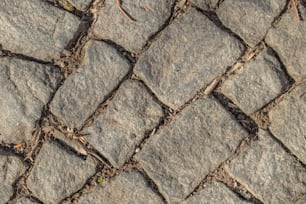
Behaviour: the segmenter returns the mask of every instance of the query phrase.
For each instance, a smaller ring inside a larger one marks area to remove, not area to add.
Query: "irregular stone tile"
[[[96,163],[93,159],[89,157],[85,160],[82,159],[68,152],[61,147],[54,143],[47,143],[43,145],[43,146],[35,160],[35,164],[27,180],[27,185],[32,192],[43,201],[49,203],[59,203],[60,200],[66,197],[81,188],[85,184],[86,180],[96,172]]]
[[[94,111],[97,107],[105,98],[119,83],[128,72],[129,70],[129,64],[115,49],[103,42],[96,41],[92,41],[88,43],[84,62],[80,67],[77,72],[71,74],[64,84],[57,92],[50,106],[52,112],[57,116],[64,120],[69,127],[74,128],[80,128],[83,123]]]
[[[84,131],[88,132],[90,136],[87,137],[88,141],[108,159],[116,167],[123,165],[132,155],[136,146],[143,138],[145,136],[145,132],[153,128],[158,124],[163,112],[160,106],[154,102],[152,97],[141,83],[133,81],[128,81],[122,84],[116,95],[107,109],[106,113],[102,113],[95,121],[93,125]]]
[[[205,98],[197,101],[186,108],[176,116],[174,118],[171,123],[159,130],[157,134],[151,137],[140,153],[136,154],[136,157],[150,177],[157,185],[160,191],[169,202],[178,202],[190,193],[208,173],[215,169],[220,163],[228,158],[233,152],[242,138],[247,134],[237,122],[233,120],[231,116],[215,99],[209,98]]]
[[[298,22],[296,20],[296,15],[293,9],[289,9],[282,17],[279,23],[274,27],[270,29],[266,37],[265,41],[279,54],[280,58],[285,65],[287,69],[289,74],[296,80],[300,80],[306,77],[306,62],[305,58],[306,54],[306,40],[305,36],[306,30],[306,20]],[[300,13],[305,20],[306,17],[306,10],[302,5],[299,8]]]
[[[2,44],[4,48],[14,52],[49,61],[60,56],[60,53],[72,38],[77,29],[80,22],[78,18],[69,13],[62,10],[58,9],[43,1],[37,0],[20,1],[18,0],[2,0],[0,3],[0,44]]]
[[[208,9],[213,8],[217,6],[218,0],[191,0],[192,3],[198,7],[202,9],[206,9],[204,10]]]
[[[43,107],[49,100],[52,94],[61,80],[62,76],[57,68],[48,65],[44,65],[33,62],[12,58],[7,57],[3,58],[0,58],[0,107],[0,141],[7,143],[17,143],[30,138],[36,121],[41,117],[41,112]]]
[[[245,0],[225,0],[220,6],[216,13],[224,25],[240,36],[245,42],[251,46],[253,46],[260,42],[264,37],[267,31],[270,27],[273,21],[281,12],[285,8],[286,0],[259,0],[255,1]]]
[[[196,194],[190,197],[185,201],[181,204],[200,204],[198,203],[205,204],[216,204],[220,203],[233,204],[246,204],[250,203],[242,200],[230,190],[222,184],[217,182],[218,183],[211,184],[204,188],[203,190]]]
[[[116,5],[116,1],[112,0],[105,0],[104,6],[100,11],[98,19],[94,27],[94,33],[102,38],[111,40],[124,47],[128,50],[136,53],[140,52],[146,43],[152,35],[158,31],[171,15],[171,9],[175,1],[176,0],[128,0],[122,1],[122,7],[130,16],[137,21],[132,22],[123,14],[119,10]]]
[[[302,195],[306,192],[306,170],[278,144],[265,132],[261,131],[259,133],[259,141],[253,142],[250,147],[241,152],[239,156],[228,165],[227,170],[240,182],[245,186],[258,198],[265,203],[278,204],[285,203],[283,204],[293,203]]]
[[[257,56],[256,59],[248,63],[246,63],[242,71],[238,73],[228,80],[223,84],[221,92],[225,95],[231,99],[246,113],[250,114],[256,111],[261,108],[277,96],[288,87],[288,82],[285,74],[282,70],[279,61],[273,55],[270,50],[265,50]]]
[[[184,104],[202,88],[209,84],[212,80],[226,71],[227,66],[231,65],[242,53],[242,46],[239,41],[220,29],[206,17],[195,9],[191,9],[164,30],[162,35],[139,60],[135,66],[135,73],[140,76],[161,101],[175,109]]]
[[[16,203],[17,204],[37,204],[37,202],[35,202],[27,198],[23,198],[19,199]]]
[[[128,172],[124,172],[117,176],[113,179],[106,183],[104,187],[97,186],[95,190],[91,193],[82,195],[79,200],[78,204],[87,204],[116,203],[124,204],[133,203],[140,203],[157,204],[163,203],[162,199],[154,192],[152,190],[147,182],[139,172],[132,170]]]
[[[269,114],[270,120],[271,122],[270,129],[274,136],[278,138],[287,147],[301,160],[306,164],[306,122],[306,82],[297,87],[275,107],[273,108]]]
[[[78,9],[84,11],[89,5],[92,1],[93,0],[69,0],[73,6],[74,6]]]

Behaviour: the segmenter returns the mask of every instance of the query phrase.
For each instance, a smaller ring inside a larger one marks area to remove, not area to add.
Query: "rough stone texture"
[[[230,204],[246,204],[250,203],[242,200],[224,185],[220,183],[216,182],[218,183],[211,184],[207,186],[200,192],[190,197],[185,201],[181,204],[200,204],[198,203],[205,204],[219,204],[223,203]]]
[[[19,199],[16,203],[17,204],[37,204],[37,202],[35,202],[27,198],[23,198]]]
[[[277,17],[285,7],[286,3],[286,0],[258,0],[254,1],[246,0],[225,0],[220,6],[216,13],[225,26],[229,28],[234,32],[240,36],[245,42],[251,46],[253,46],[260,42],[264,37],[267,31],[270,27],[275,17]]]
[[[291,9],[283,15],[280,21],[277,26],[270,29],[266,37],[266,41],[272,48],[276,50],[280,57],[280,58],[285,65],[287,69],[289,74],[296,80],[300,80],[306,77],[306,45],[305,47],[306,41],[305,35],[306,31],[306,21],[304,20],[299,22],[296,21],[296,16],[293,9]],[[304,19],[306,18],[306,11],[305,7],[301,6],[299,8],[300,13]]]
[[[68,126],[72,128],[80,128],[85,120],[92,114],[97,107],[105,98],[119,83],[128,72],[129,70],[129,65],[126,59],[123,58],[115,49],[103,42],[96,41],[92,41],[88,43],[85,59],[78,71],[69,76],[69,77],[57,92],[50,106],[53,113],[65,121]]]
[[[213,8],[217,6],[218,0],[191,0],[192,3],[198,7],[205,10],[208,9]]]
[[[62,199],[74,192],[83,186],[88,178],[93,175],[96,171],[96,163],[93,159],[89,157],[85,160],[81,159],[78,157],[66,151],[61,147],[56,144],[51,143],[44,144],[37,157],[35,161],[35,164],[27,180],[28,187],[33,193],[43,201],[47,203],[58,203]]]
[[[154,102],[152,97],[141,83],[133,81],[126,81],[120,88],[108,108],[106,112],[101,114],[95,121],[93,125],[84,131],[88,132],[91,135],[86,139],[98,150],[115,166],[118,167],[124,164],[132,155],[136,146],[141,140],[145,136],[145,132],[154,128],[158,124],[163,112],[160,106]]]
[[[84,11],[89,5],[92,1],[93,0],[69,0],[73,6],[74,6],[78,9]]]
[[[4,48],[17,53],[21,53],[26,55],[44,60],[52,61],[51,59],[60,57],[60,53],[72,38],[78,27],[80,20],[71,14],[58,9],[43,1],[37,0],[20,1],[18,0],[2,0],[0,3],[0,43]]]
[[[253,142],[249,148],[244,150],[239,156],[228,165],[227,169],[234,177],[251,191],[258,198],[265,203],[278,204],[284,204],[293,203],[304,194],[306,193],[306,172],[304,168],[288,154],[285,151],[281,146],[274,141],[267,133],[260,131],[259,134],[259,141]]]
[[[105,39],[109,39],[117,43],[132,52],[138,53],[143,48],[150,36],[157,32],[171,15],[171,9],[175,0],[128,0],[122,1],[122,7],[130,16],[137,21],[132,22],[124,15],[120,12],[114,0],[106,0],[104,6],[100,11],[98,20],[95,25],[94,30],[95,34]]]
[[[306,82],[297,87],[282,101],[269,113],[271,124],[270,129],[274,136],[280,140],[297,156],[306,164],[306,102]]]
[[[25,169],[21,161],[17,157],[13,156],[11,156],[0,150],[0,199],[1,197],[0,203],[6,203],[14,193],[12,185],[16,180],[24,171]]]
[[[226,81],[222,86],[221,92],[231,99],[246,113],[250,114],[258,110],[277,96],[288,87],[288,82],[285,74],[282,70],[279,62],[273,55],[270,50],[265,50],[256,57],[256,59],[246,64],[241,72],[236,74],[230,79]]]
[[[206,17],[195,9],[191,9],[179,19],[174,22],[164,31],[162,35],[139,60],[136,65],[134,70],[137,75],[141,77],[150,88],[156,94],[159,99],[171,107],[175,109],[184,104],[202,88],[209,84],[213,79],[226,71],[226,67],[232,64],[239,57],[242,52],[242,46],[239,41],[220,29]]]
[[[58,69],[47,65],[43,65],[33,62],[12,58],[7,57],[3,58],[0,58],[0,98],[0,141],[8,143],[17,143],[23,140],[27,140],[31,137],[32,131],[35,125],[35,121],[41,117],[41,112],[43,107],[49,100],[51,95],[55,90],[62,77]]]
[[[306,195],[303,195],[305,196],[301,196],[303,197],[297,201],[296,204],[305,204],[306,202]]]
[[[130,170],[132,171],[124,172],[117,176],[113,179],[106,183],[104,187],[97,186],[95,190],[88,194],[83,195],[79,200],[79,204],[87,204],[116,203],[124,204],[135,203],[139,203],[158,204],[163,203],[162,199],[154,192],[152,190],[141,174],[134,170]]]
[[[214,169],[234,151],[242,137],[246,135],[245,131],[240,126],[237,122],[232,119],[229,113],[225,111],[218,102],[211,98],[206,98],[197,101],[178,114],[168,125],[164,127],[148,141],[140,153],[135,156],[139,160],[148,174],[156,183],[160,191],[169,202],[178,202],[190,193],[208,173]]]

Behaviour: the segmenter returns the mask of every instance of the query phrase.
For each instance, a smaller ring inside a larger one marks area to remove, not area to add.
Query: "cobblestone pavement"
[[[32,204],[37,203],[95,203],[100,204],[141,203],[208,203],[275,204],[306,203],[306,1],[298,0],[299,21],[291,0],[127,0],[0,0],[0,143],[0,203]]]

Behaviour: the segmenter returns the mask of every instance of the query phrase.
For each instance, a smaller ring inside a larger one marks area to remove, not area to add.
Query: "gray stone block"
[[[136,158],[141,164],[150,177],[157,185],[160,191],[169,202],[179,202],[193,190],[207,174],[213,170],[231,155],[236,148],[242,138],[247,134],[237,122],[233,120],[231,116],[215,99],[209,98],[205,98],[197,101],[192,104],[175,116],[171,123],[159,130],[156,135],[152,136],[140,152],[136,154]]]
[[[93,0],[69,0],[69,2],[78,9],[84,11],[89,5],[92,1]]]
[[[41,112],[43,107],[50,99],[51,95],[55,90],[62,77],[59,70],[56,68],[48,65],[44,65],[33,62],[12,58],[6,57],[0,59],[0,121],[1,119],[0,128],[0,141],[8,143],[17,143],[30,138],[36,121],[41,117]]]
[[[37,202],[35,202],[27,198],[23,198],[19,199],[16,203],[17,204],[37,204]]]
[[[57,92],[50,106],[52,112],[57,116],[64,120],[67,125],[72,128],[80,128],[86,119],[94,112],[97,107],[105,98],[119,83],[128,72],[129,70],[129,62],[124,58],[112,47],[103,42],[95,41],[90,41],[87,45],[85,59],[83,63],[77,71],[69,76],[69,77]]]
[[[273,21],[281,12],[285,8],[286,0],[258,0],[254,1],[246,0],[225,0],[220,6],[216,13],[224,25],[240,36],[244,41],[252,47],[258,43],[264,38],[267,31],[270,27]]]
[[[163,115],[163,112],[160,106],[155,102],[154,102],[152,97],[141,83],[134,81],[128,81],[122,84],[108,108],[106,112],[101,114],[95,121],[93,125],[83,131],[91,134],[87,138],[89,142],[98,150],[116,167],[123,165],[132,155],[137,144],[139,144],[145,135],[145,132],[154,128],[158,124],[160,119]]]
[[[78,28],[80,22],[78,18],[69,13],[62,10],[58,9],[43,1],[37,0],[20,1],[18,0],[2,0],[0,3],[0,11],[1,15],[0,20],[0,43],[4,48],[14,52],[19,53],[44,60],[50,61],[55,58],[59,57],[61,52],[73,37]]]
[[[192,3],[198,7],[205,10],[216,7],[218,2],[218,0],[191,0]]]
[[[86,180],[96,172],[96,161],[89,157],[85,160],[82,159],[68,152],[61,147],[56,144],[52,143],[45,143],[39,153],[35,160],[35,164],[27,180],[28,187],[34,194],[36,196],[44,202],[49,203],[57,203],[64,198],[81,188],[85,184]]]

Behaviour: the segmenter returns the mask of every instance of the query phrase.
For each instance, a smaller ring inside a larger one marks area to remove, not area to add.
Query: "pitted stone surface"
[[[200,192],[192,196],[182,203],[183,204],[220,204],[224,203],[229,204],[246,204],[250,203],[242,200],[224,185],[220,183],[216,182],[218,183],[210,184],[207,186]]]
[[[140,76],[161,101],[175,109],[184,104],[202,88],[209,84],[212,80],[226,71],[227,66],[231,65],[238,58],[242,52],[242,46],[239,41],[223,31],[219,28],[206,17],[195,9],[190,9],[189,11],[166,28],[162,35],[139,60],[136,65],[134,70],[137,75]]]
[[[38,203],[31,200],[27,198],[23,198],[19,199],[16,203],[17,204],[38,204]]]
[[[171,15],[171,9],[175,1],[173,0],[128,0],[122,1],[122,7],[130,16],[137,21],[132,22],[124,15],[119,11],[114,0],[106,0],[104,6],[101,10],[99,14],[98,20],[95,25],[94,32],[99,36],[104,39],[108,39],[113,41],[129,50],[129,51],[137,53],[141,51],[141,50],[152,35],[158,31]]]
[[[61,52],[73,37],[78,28],[80,22],[78,18],[69,13],[63,11],[52,6],[44,1],[36,0],[21,1],[17,0],[1,0],[0,3],[0,43],[4,48],[14,52],[19,53],[44,60],[50,61],[55,58],[59,57]]]
[[[258,0],[254,1],[246,0],[225,0],[220,6],[217,10],[217,14],[220,19],[224,25],[240,36],[245,42],[251,46],[253,46],[260,42],[264,37],[267,31],[270,27],[273,21],[281,12],[285,8],[286,0]]]
[[[191,0],[193,4],[202,9],[206,9],[215,8],[217,6],[218,0]]]
[[[266,133],[260,130],[259,135],[259,141],[256,141],[251,144],[250,148],[246,149],[234,160],[227,167],[228,171],[241,183],[249,189],[258,198],[265,203],[277,204],[284,203],[284,204],[293,203],[304,194],[306,193],[306,170],[278,144]]]
[[[227,80],[222,86],[221,92],[231,99],[246,113],[250,114],[256,111],[261,108],[277,96],[288,87],[288,82],[285,73],[282,71],[280,63],[273,55],[270,50],[265,50],[257,56],[256,59],[248,63],[246,63],[243,69],[240,73],[235,74],[232,78]]]
[[[292,9],[291,9],[283,15],[279,23],[274,27],[270,29],[265,39],[268,44],[279,54],[280,58],[285,65],[287,69],[289,74],[296,80],[306,79],[306,40],[305,36],[306,30],[306,21],[304,20],[299,22],[296,21],[296,15]],[[306,10],[302,5],[299,8],[300,13],[304,19],[306,18]]]
[[[41,117],[41,112],[43,107],[49,100],[51,95],[61,80],[62,76],[57,68],[28,61],[6,57],[4,58],[0,58],[0,98],[0,141],[7,143],[17,143],[30,138],[36,121]]]
[[[162,129],[148,141],[140,153],[135,156],[139,160],[150,177],[157,185],[160,191],[169,202],[178,202],[190,193],[208,173],[217,167],[220,163],[228,158],[235,149],[240,141],[247,133],[232,119],[230,114],[224,110],[218,102],[211,98],[205,98],[197,101],[178,114],[167,126]]]
[[[271,124],[270,129],[274,136],[280,140],[301,160],[306,164],[306,102],[306,82],[297,87],[287,96],[269,113]]]
[[[82,10],[84,11],[89,5],[92,1],[93,0],[69,0],[72,4],[72,5],[76,7],[77,9]]]
[[[138,203],[159,204],[163,203],[162,199],[154,192],[146,181],[140,173],[134,170],[130,170],[132,171],[124,172],[117,176],[113,179],[106,183],[104,187],[97,186],[95,190],[88,194],[83,195],[79,200],[79,204],[87,204],[116,203],[121,204]]]
[[[93,159],[89,157],[85,160],[82,159],[68,152],[61,147],[54,143],[47,143],[44,144],[37,157],[35,161],[35,164],[27,180],[28,188],[33,192],[35,196],[39,197],[43,201],[49,203],[58,203],[62,199],[81,188],[85,184],[86,180],[96,172],[96,163]]]
[[[69,76],[69,77],[57,92],[51,104],[51,111],[57,116],[64,120],[69,127],[74,128],[80,128],[85,120],[92,114],[97,107],[105,98],[119,83],[128,72],[129,70],[129,65],[126,59],[123,58],[115,49],[103,42],[95,41],[88,42],[85,59],[78,71]]]
[[[116,95],[107,109],[106,113],[103,113],[97,118],[92,126],[84,130],[90,134],[87,138],[89,142],[107,158],[114,166],[118,167],[124,164],[132,155],[136,146],[142,139],[145,135],[145,132],[152,129],[156,126],[163,115],[163,112],[160,106],[155,102],[154,102],[152,97],[141,83],[133,81],[127,81],[121,86]]]

